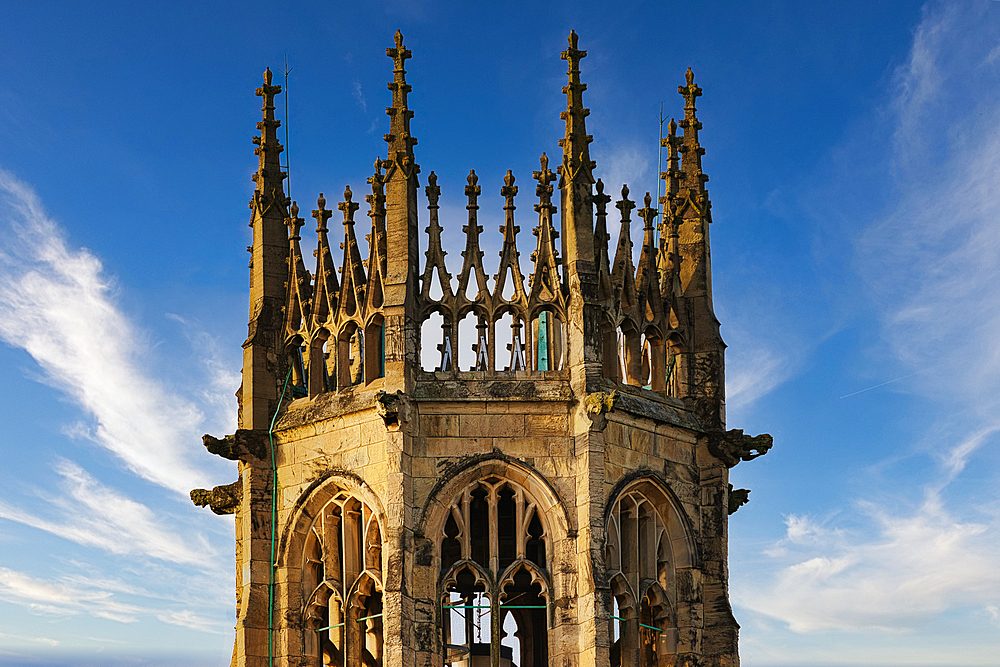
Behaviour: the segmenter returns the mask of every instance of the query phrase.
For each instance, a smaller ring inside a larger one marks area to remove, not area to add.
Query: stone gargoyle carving
[[[387,427],[398,425],[401,421],[406,421],[408,417],[408,405],[403,392],[397,390],[397,392],[392,394],[380,390],[375,395],[375,406],[378,413],[382,418]]]
[[[619,396],[616,390],[609,392],[597,392],[589,394],[585,397],[584,407],[588,416],[592,420],[593,428],[601,432],[605,427],[607,423],[607,414],[613,411]]]
[[[712,433],[708,434],[708,447],[711,452],[725,463],[730,469],[741,461],[750,461],[767,453],[773,445],[773,437],[767,433],[756,436],[745,435],[742,429],[734,429],[729,431]]]
[[[212,490],[202,489],[195,489],[190,492],[190,498],[195,505],[202,507],[209,506],[212,511],[219,515],[235,514],[240,502],[242,493],[242,482],[238,481],[231,484],[216,486]]]
[[[735,489],[732,484],[728,484],[728,514],[731,515],[735,513],[740,507],[748,503],[750,491],[749,489]]]
[[[219,439],[207,434],[203,435],[203,444],[209,452],[230,460],[240,460],[246,462],[248,456],[252,455],[262,461],[269,457],[268,435],[266,431],[258,430],[238,429],[234,434]]]

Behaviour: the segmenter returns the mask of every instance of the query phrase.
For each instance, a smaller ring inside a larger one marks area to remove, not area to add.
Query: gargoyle
[[[398,425],[401,420],[405,422],[408,417],[407,405],[405,395],[401,391],[391,394],[380,390],[375,395],[375,406],[379,415],[382,417],[386,427]]]
[[[773,437],[767,433],[756,436],[744,435],[742,428],[723,432],[709,433],[708,438],[708,446],[710,451],[724,462],[727,467],[731,468],[741,461],[749,461],[766,454],[773,445]]]
[[[750,491],[749,489],[734,489],[733,484],[728,484],[728,514],[731,515],[735,513],[740,507],[748,503]]]
[[[588,416],[591,420],[594,428],[598,431],[602,431],[605,427],[607,422],[607,413],[613,412],[619,394],[615,391],[606,393],[604,392],[597,392],[589,394],[585,397],[584,407]]]
[[[222,440],[207,434],[203,435],[203,444],[209,452],[230,460],[241,460],[246,462],[248,456],[253,455],[258,459],[263,460],[268,457],[268,435],[266,431],[258,430],[238,429],[235,434],[225,436]]]
[[[209,506],[212,511],[218,515],[234,514],[241,500],[242,488],[242,482],[238,481],[231,484],[216,486],[212,490],[202,489],[195,489],[190,492],[190,497],[193,503],[200,507]]]

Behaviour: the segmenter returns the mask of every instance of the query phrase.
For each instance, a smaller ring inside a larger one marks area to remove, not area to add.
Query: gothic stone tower
[[[237,618],[233,664],[241,667],[345,665],[507,667],[642,665],[737,666],[737,626],[727,596],[727,520],[749,493],[728,485],[728,468],[767,452],[772,440],[724,430],[724,343],[713,311],[709,243],[710,210],[694,101],[702,93],[687,70],[683,122],[669,125],[662,211],[645,195],[638,267],[633,264],[631,226],[636,203],[622,187],[617,249],[609,256],[608,195],[591,158],[576,33],[561,56],[568,64],[563,152],[534,169],[536,218],[530,268],[520,266],[513,171],[496,185],[506,200],[499,269],[492,286],[483,267],[477,211],[481,186],[474,171],[468,174],[466,244],[457,282],[446,269],[438,212],[439,187],[431,171],[421,193],[404,66],[411,54],[398,31],[388,53],[394,65],[387,155],[375,161],[368,203],[367,260],[363,260],[355,229],[358,206],[349,187],[337,207],[343,218],[342,260],[336,266],[325,197],[316,202],[316,272],[307,272],[300,244],[304,218],[284,194],[274,101],[281,90],[266,71],[257,95],[264,99],[252,209],[251,309],[240,392],[240,429],[222,440],[205,436],[208,451],[239,462],[238,482],[192,493],[195,502],[236,518]],[[421,349],[436,349],[436,369],[423,370]],[[457,367],[461,347],[475,352],[473,368]],[[470,337],[457,325],[468,316],[476,325]],[[419,253],[421,228],[429,235],[424,259]]]

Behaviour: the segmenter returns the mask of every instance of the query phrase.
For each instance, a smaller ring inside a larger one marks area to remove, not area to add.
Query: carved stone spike
[[[263,461],[269,454],[269,437],[267,431],[259,430],[238,429],[234,434],[226,436],[222,439],[218,439],[208,434],[203,435],[203,444],[210,453],[215,454],[229,460],[239,460],[247,462],[247,457],[251,455]]]
[[[226,515],[235,513],[240,503],[242,494],[242,484],[239,480],[231,484],[216,486],[212,490],[200,489],[195,489],[190,492],[190,498],[195,505],[201,507],[208,505],[213,512],[218,515]]]
[[[742,461],[750,461],[766,454],[773,447],[773,437],[767,433],[756,436],[745,435],[742,429],[734,429],[728,431],[711,433],[708,437],[708,446],[710,451],[719,458],[730,468]]]
[[[733,484],[728,484],[728,514],[731,515],[735,513],[738,509],[749,502],[750,489],[734,489]]]

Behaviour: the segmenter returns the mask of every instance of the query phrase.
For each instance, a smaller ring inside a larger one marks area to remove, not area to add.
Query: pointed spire
[[[609,247],[610,235],[607,229],[607,205],[612,199],[610,195],[605,194],[605,185],[599,177],[596,183],[596,193],[591,197],[592,201],[597,207],[594,237],[594,250],[596,266],[598,274],[598,296],[601,301],[605,301],[611,297],[611,274],[609,256]]]
[[[568,38],[569,48],[561,53],[561,58],[568,62],[568,84],[561,90],[567,97],[567,110],[561,113],[560,117],[565,121],[565,137],[558,143],[563,149],[563,162],[557,170],[561,177],[559,187],[564,188],[567,182],[572,183],[578,180],[588,185],[595,183],[591,171],[597,164],[590,159],[589,146],[593,140],[592,136],[586,134],[586,118],[591,111],[583,106],[583,93],[588,87],[581,81],[579,65],[582,58],[586,57],[587,52],[577,48],[579,36],[572,30]]]
[[[424,230],[428,235],[428,248],[425,254],[425,267],[422,277],[421,297],[426,302],[432,302],[431,289],[435,270],[442,290],[441,301],[449,301],[452,296],[451,280],[452,276],[447,270],[445,259],[447,252],[443,250],[441,239],[442,229],[439,223],[438,204],[440,193],[436,174],[432,171],[428,177],[428,184],[425,188],[425,194],[428,200],[429,220],[429,226]],[[450,358],[450,349],[442,351],[443,356],[446,351]],[[445,366],[442,360],[442,370],[449,370]]]
[[[657,322],[662,309],[659,286],[659,274],[657,268],[657,249],[655,245],[654,230],[654,223],[658,216],[659,210],[651,206],[652,198],[648,191],[644,199],[645,206],[637,212],[644,222],[644,231],[639,263],[636,275],[637,313],[639,320],[648,324]]]
[[[344,252],[342,270],[341,295],[339,301],[340,312],[348,317],[354,315],[364,303],[366,277],[354,230],[354,215],[360,205],[352,201],[353,193],[348,185],[344,193],[345,201],[337,205],[344,215],[345,241],[340,245]]]
[[[705,152],[699,143],[698,132],[702,128],[702,124],[697,120],[695,102],[696,98],[702,95],[702,90],[694,82],[694,74],[690,67],[685,74],[686,85],[678,87],[678,92],[685,98],[685,119],[679,124],[684,131],[682,144],[679,149],[683,157],[682,167],[684,175],[685,187],[701,189],[704,181],[709,180],[702,173],[701,157]]]
[[[499,230],[503,236],[503,244],[500,254],[500,263],[498,272],[494,279],[496,299],[506,301],[503,296],[509,274],[515,292],[509,302],[518,302],[525,306],[528,298],[524,291],[523,278],[519,266],[519,253],[516,246],[516,236],[520,231],[520,227],[514,224],[514,199],[518,191],[512,171],[508,170],[504,178],[504,186],[500,189],[500,193],[505,199],[505,223]]]
[[[317,200],[317,209],[312,211],[312,216],[317,222],[318,245],[316,250],[317,264],[316,268],[312,318],[315,326],[323,325],[336,309],[337,299],[340,291],[336,268],[329,243],[327,222],[332,215],[332,211],[326,209],[326,199],[321,192]]]
[[[544,151],[540,159],[540,170],[533,172],[533,177],[538,183],[535,191],[540,201],[534,208],[539,214],[539,222],[532,232],[538,238],[536,250],[530,255],[535,267],[529,280],[530,290],[529,300],[533,304],[540,302],[554,302],[563,305],[564,299],[560,285],[558,252],[556,246],[556,240],[559,236],[552,224],[552,214],[557,210],[551,201],[554,188],[551,184],[557,177],[548,167],[549,161]]]
[[[259,156],[259,169],[251,178],[256,184],[256,193],[265,195],[270,201],[263,204],[263,208],[267,208],[270,203],[275,203],[283,210],[288,203],[284,196],[282,182],[287,175],[281,170],[280,155],[284,148],[277,139],[277,130],[282,123],[274,117],[275,106],[274,97],[281,92],[281,85],[272,85],[272,72],[267,68],[263,74],[264,84],[256,89],[255,94],[263,98],[262,120],[256,124],[261,134],[252,138],[255,145],[255,154]]]
[[[478,177],[473,169],[467,178],[468,184],[465,188],[465,193],[468,198],[468,224],[462,227],[466,235],[466,249],[461,252],[464,260],[457,293],[460,297],[472,301],[479,299],[489,299],[490,295],[487,279],[482,262],[483,252],[480,248],[479,237],[483,229],[478,223],[478,197],[481,192],[481,186],[478,186]],[[470,300],[467,293],[470,276],[474,273],[476,278],[477,293]]]
[[[391,119],[389,134],[384,135],[384,139],[388,145],[389,160],[400,164],[413,163],[413,148],[418,141],[410,135],[410,120],[414,113],[408,109],[407,97],[412,87],[405,82],[405,61],[413,55],[403,44],[403,35],[397,30],[394,36],[394,46],[387,48],[386,53],[394,62],[394,80],[387,85],[392,94],[392,106],[385,110]]]
[[[366,264],[367,270],[368,302],[369,312],[382,306],[383,294],[383,284],[386,271],[387,259],[387,245],[385,221],[386,212],[385,205],[384,184],[382,172],[382,162],[380,158],[376,158],[374,165],[374,174],[366,181],[372,186],[372,194],[366,196],[366,200],[369,205],[369,216],[372,222],[371,232],[366,236],[369,246],[369,258]]]
[[[302,329],[303,321],[308,319],[311,313],[312,293],[309,275],[305,268],[299,242],[301,238],[299,232],[305,221],[298,216],[299,210],[296,202],[292,202],[290,217],[285,219],[285,223],[289,230],[289,268],[287,284],[285,311],[285,336],[299,333]]]
[[[635,202],[629,199],[629,190],[627,185],[623,185],[621,193],[622,199],[616,202],[616,207],[621,213],[621,224],[616,252],[612,268],[611,279],[616,299],[620,308],[629,314],[635,303],[634,277],[635,273],[632,257],[632,243],[630,235],[631,212],[636,206]]]

